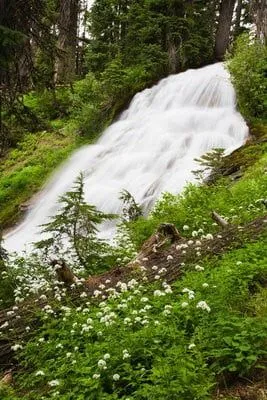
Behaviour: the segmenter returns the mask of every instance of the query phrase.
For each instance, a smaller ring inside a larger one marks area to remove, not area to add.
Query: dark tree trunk
[[[256,26],[256,32],[257,38],[261,40],[262,42],[266,44],[267,38],[267,0],[253,0],[251,3],[251,11],[252,17]]]
[[[235,38],[239,35],[240,31],[240,25],[242,9],[242,5],[243,0],[238,0],[238,1],[235,13],[235,21],[234,34],[234,38]]]
[[[56,68],[56,83],[70,83],[73,81],[75,74],[76,59],[77,37],[78,14],[79,4],[79,0],[60,0],[60,14],[58,24],[59,33],[58,40],[58,56]]]
[[[235,4],[235,0],[222,0],[220,7],[220,12],[217,31],[216,35],[215,50],[215,55],[218,60],[222,60],[225,54],[229,44],[230,37],[230,33],[232,22],[234,8]]]

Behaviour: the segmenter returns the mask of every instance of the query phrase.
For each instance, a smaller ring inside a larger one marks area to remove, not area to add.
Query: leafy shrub
[[[257,118],[267,118],[267,101],[266,97],[267,87],[267,47],[261,43],[250,39],[248,35],[243,35],[237,39],[233,57],[229,60],[228,65],[237,94],[239,108],[242,114],[248,119]]]
[[[49,121],[57,118],[61,118],[65,117],[70,114],[71,100],[71,94],[69,88],[58,88],[54,91],[45,89],[41,92],[32,92],[24,96],[25,105],[29,107],[30,110],[40,118],[45,121]]]

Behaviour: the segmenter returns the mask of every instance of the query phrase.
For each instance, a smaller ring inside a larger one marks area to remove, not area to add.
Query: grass
[[[16,222],[21,217],[20,205],[27,201],[40,189],[47,178],[62,161],[66,159],[71,152],[77,145],[77,140],[75,134],[61,130],[50,132],[45,131],[33,134],[27,134],[22,141],[18,144],[17,148],[10,151],[4,158],[0,160],[0,226],[5,229]]]

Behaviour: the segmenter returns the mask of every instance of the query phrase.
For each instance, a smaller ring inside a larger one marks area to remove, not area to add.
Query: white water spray
[[[122,205],[118,197],[122,189],[127,189],[146,210],[150,209],[162,192],[167,191],[174,193],[180,192],[187,182],[193,181],[194,177],[191,171],[196,169],[195,159],[214,148],[224,148],[228,153],[241,146],[248,134],[248,129],[242,117],[235,109],[235,93],[228,73],[220,63],[200,69],[191,70],[163,79],[156,86],[138,93],[133,99],[128,109],[122,115],[118,122],[112,124],[103,134],[96,144],[86,146],[75,152],[72,156],[59,170],[38,197],[33,207],[21,225],[6,236],[5,247],[11,251],[21,251],[33,241],[40,240],[39,225],[44,223],[58,210],[57,198],[70,188],[78,174],[82,172],[85,177],[85,200],[104,212],[120,213]],[[103,232],[103,236],[109,236],[111,231]]]

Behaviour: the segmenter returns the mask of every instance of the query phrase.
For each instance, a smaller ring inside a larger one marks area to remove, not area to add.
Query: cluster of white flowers
[[[17,351],[23,348],[24,347],[20,344],[16,344],[12,346],[11,345],[11,349],[14,351]]]
[[[130,358],[131,356],[127,349],[124,349],[122,353],[123,353],[122,357],[124,360]]]
[[[204,267],[200,266],[201,265],[196,265],[195,268],[195,270],[199,272],[204,271]]]
[[[199,308],[208,312],[212,311],[211,310],[207,303],[205,302],[207,301],[199,301],[196,306],[196,308]]]
[[[48,382],[48,384],[50,387],[54,387],[60,385],[60,381],[56,379],[57,380],[52,380]]]
[[[193,300],[195,296],[195,292],[194,291],[187,288],[185,288],[181,291],[184,293],[187,293],[188,297],[191,301],[192,298]]]
[[[107,364],[105,360],[104,359],[100,359],[97,364],[99,368],[104,370],[107,369]]]
[[[171,314],[171,311],[173,307],[170,305],[165,305],[164,308],[163,315],[167,316],[167,315]]]
[[[163,296],[165,296],[166,295],[164,291],[158,289],[154,291],[154,296],[158,297]]]
[[[195,347],[197,346],[193,343],[191,343],[190,345],[189,343],[188,349],[190,350],[194,348]]]
[[[35,375],[36,376],[45,376],[45,375],[44,371],[40,370],[36,372]]]
[[[213,238],[214,238],[212,234],[209,233],[205,235],[204,238],[208,240],[213,240]]]
[[[169,261],[173,260],[173,256],[172,255],[168,255],[167,257],[167,261]]]

